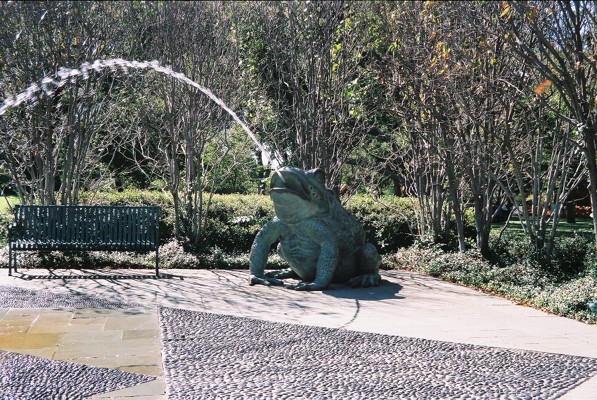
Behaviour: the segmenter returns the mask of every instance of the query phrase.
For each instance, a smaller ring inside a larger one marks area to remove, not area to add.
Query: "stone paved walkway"
[[[111,370],[126,373],[119,378],[124,388],[99,387],[83,379],[79,386],[92,388],[93,398],[146,399],[183,398],[233,398],[300,398],[291,384],[283,384],[288,377],[307,379],[316,385],[302,393],[303,398],[335,397],[314,387],[333,388],[337,398],[524,398],[525,393],[531,398],[595,399],[597,388],[597,327],[558,317],[411,272],[393,271],[383,272],[384,283],[378,288],[354,289],[338,286],[322,293],[300,293],[277,287],[248,286],[247,271],[212,271],[164,270],[168,277],[156,280],[146,271],[103,271],[55,270],[48,280],[48,270],[24,270],[10,278],[0,269],[0,349],[13,363],[18,352],[44,366],[39,373],[42,377],[48,360],[61,371],[86,367],[81,376],[90,372],[100,376]],[[234,344],[224,345],[230,332],[246,332]],[[210,354],[218,364],[197,363],[199,354]],[[26,377],[12,376],[11,385],[28,385]],[[278,349],[280,358],[262,360],[260,354],[274,355]],[[90,394],[77,392],[74,385],[71,398],[82,398]],[[313,342],[318,338],[328,338],[334,346]],[[309,347],[317,348],[320,356],[310,359]],[[197,340],[197,331],[214,332]],[[374,349],[355,353],[355,348]],[[361,375],[368,378],[341,380]],[[360,342],[359,346],[349,345],[352,340]],[[479,373],[485,364],[488,374]],[[180,320],[180,312],[190,313]],[[277,374],[268,378],[262,372]],[[343,368],[328,364],[332,360]],[[443,366],[447,373],[437,373]]]

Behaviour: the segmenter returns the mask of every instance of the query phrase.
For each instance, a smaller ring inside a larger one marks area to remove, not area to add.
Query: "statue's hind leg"
[[[375,246],[370,243],[365,243],[362,247],[359,253],[359,275],[350,280],[346,283],[354,287],[367,287],[380,285],[381,277],[379,273],[379,268],[381,264],[381,258]]]

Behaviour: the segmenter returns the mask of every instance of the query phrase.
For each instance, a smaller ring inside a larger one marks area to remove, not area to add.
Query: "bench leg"
[[[13,250],[13,266],[14,272],[18,272],[17,269],[17,254],[16,250]]]
[[[12,271],[17,272],[17,258],[16,249],[14,249],[9,245],[9,276],[12,276]]]
[[[9,258],[8,262],[9,266],[9,271],[8,275],[11,276],[12,274],[13,252],[12,248],[9,243]]]

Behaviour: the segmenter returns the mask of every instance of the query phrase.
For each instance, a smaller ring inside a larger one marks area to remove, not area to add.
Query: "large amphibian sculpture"
[[[283,285],[282,279],[295,278],[303,281],[286,287],[297,290],[324,290],[331,282],[341,282],[356,286],[366,287],[378,285],[380,281],[379,268],[381,259],[374,245],[365,242],[364,230],[355,216],[344,209],[332,191],[325,187],[325,173],[319,169],[305,171],[294,168],[285,167],[272,174],[270,195],[274,205],[276,217],[266,223],[254,239],[250,256],[250,284]],[[265,267],[270,247],[279,240],[278,253],[289,265],[289,269],[264,274]]]

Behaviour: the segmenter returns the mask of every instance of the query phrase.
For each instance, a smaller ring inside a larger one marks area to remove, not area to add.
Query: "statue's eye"
[[[325,184],[325,173],[323,169],[318,168],[314,170],[313,171],[315,176],[324,186]]]

